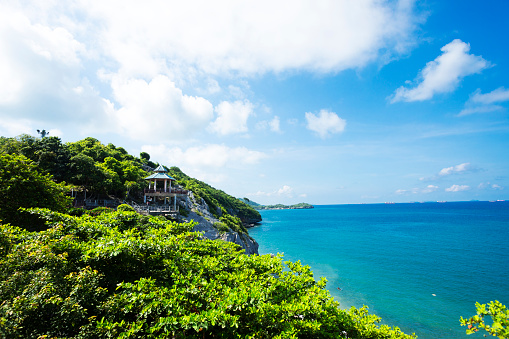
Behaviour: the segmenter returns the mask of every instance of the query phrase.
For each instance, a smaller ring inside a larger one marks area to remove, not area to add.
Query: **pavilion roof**
[[[163,173],[167,173],[167,170],[161,165],[159,165],[154,171],[154,172]]]
[[[144,178],[145,180],[158,179],[175,180],[177,179],[172,178],[172,177],[165,173],[155,173],[149,176]]]

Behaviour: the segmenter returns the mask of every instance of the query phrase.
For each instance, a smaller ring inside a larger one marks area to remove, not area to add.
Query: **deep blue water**
[[[421,338],[467,338],[464,327],[459,325],[459,316],[468,317],[475,314],[475,302],[487,303],[492,300],[498,300],[509,307],[509,202],[450,202],[438,203],[343,205],[316,206],[308,210],[275,210],[261,211],[263,221],[261,225],[250,229],[248,233],[260,243],[259,254],[284,252],[284,260],[299,261],[311,267],[316,279],[323,276],[328,280],[327,288],[340,303],[342,308],[369,306],[371,312],[381,316],[383,323],[399,327],[406,333],[415,333]]]

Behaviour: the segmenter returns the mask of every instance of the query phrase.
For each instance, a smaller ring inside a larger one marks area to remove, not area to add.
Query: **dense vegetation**
[[[9,223],[22,226],[30,230],[42,229],[43,225],[39,219],[29,214],[18,211],[19,207],[44,207],[63,212],[70,206],[71,199],[65,195],[69,191],[64,185],[60,185],[54,182],[49,174],[42,174],[38,172],[38,166],[29,159],[22,155],[0,153],[0,222]]]
[[[144,217],[128,210],[101,214],[95,218],[88,215],[75,217],[47,210],[32,211],[46,219],[48,230],[33,233],[11,225],[0,225],[0,336],[7,338],[37,338],[43,336],[50,338],[239,338],[341,338],[410,338],[396,329],[374,325],[378,320],[377,316],[367,314],[365,309],[340,310],[325,288],[325,280],[315,281],[309,267],[287,261],[285,269],[281,257],[243,255],[236,245],[220,241],[201,240],[199,233],[190,233],[193,224],[180,224],[151,217]]]
[[[132,200],[141,202],[142,192],[148,183],[143,179],[150,174],[147,170],[158,166],[150,160],[150,155],[145,152],[141,152],[139,157],[132,156],[123,148],[112,144],[104,145],[99,140],[89,137],[76,142],[64,143],[57,137],[46,137],[40,138],[24,134],[14,138],[0,137],[0,154],[21,155],[30,160],[31,166],[44,175],[50,177],[61,186],[68,185],[68,190],[79,191],[81,199],[90,198],[110,198],[120,200]],[[244,203],[198,180],[189,177],[176,167],[172,167],[169,174],[173,176],[182,187],[194,192],[198,199],[203,198],[209,206],[212,213],[218,217],[222,223],[235,231],[247,233],[243,223],[251,223],[261,221],[259,213]],[[34,204],[33,207],[43,207],[54,208],[49,205]],[[18,205],[13,202],[14,210],[23,205]],[[25,202],[28,196],[19,197]],[[0,206],[0,219],[2,215]],[[15,189],[12,185],[11,191]],[[27,174],[22,174],[28,178]]]

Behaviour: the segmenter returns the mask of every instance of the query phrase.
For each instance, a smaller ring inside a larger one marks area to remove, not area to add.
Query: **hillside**
[[[158,164],[152,162],[148,153],[142,152],[139,157],[131,155],[123,148],[112,144],[104,145],[99,140],[89,137],[79,141],[70,143],[64,143],[57,137],[48,137],[40,138],[24,134],[14,138],[0,137],[0,152],[7,154],[16,154],[24,156],[31,160],[39,172],[51,176],[56,183],[65,183],[74,193],[74,202],[76,206],[86,205],[86,201],[112,201],[113,207],[124,201],[142,204],[143,189],[147,187],[145,179]],[[176,167],[172,167],[168,173],[176,179],[176,185],[192,191],[199,203],[202,197],[208,205],[211,213],[231,229],[237,231],[247,233],[246,226],[262,221],[260,214],[248,205],[222,191],[218,190],[203,182],[188,176]],[[185,214],[191,211],[181,211]]]

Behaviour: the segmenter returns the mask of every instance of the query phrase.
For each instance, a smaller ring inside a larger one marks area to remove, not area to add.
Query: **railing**
[[[153,206],[147,205],[149,206],[141,205],[137,205],[132,207],[138,212],[141,213],[174,213],[178,212],[178,205],[176,209],[172,206],[168,205],[157,206]]]
[[[80,200],[76,199],[74,203],[75,207],[116,207],[120,204],[119,202],[115,200],[99,199],[94,200],[92,199]]]
[[[165,188],[167,189],[161,188],[157,188],[159,189],[144,189],[144,193],[166,193],[183,194],[187,195],[188,194],[188,190],[179,189],[173,188]]]

